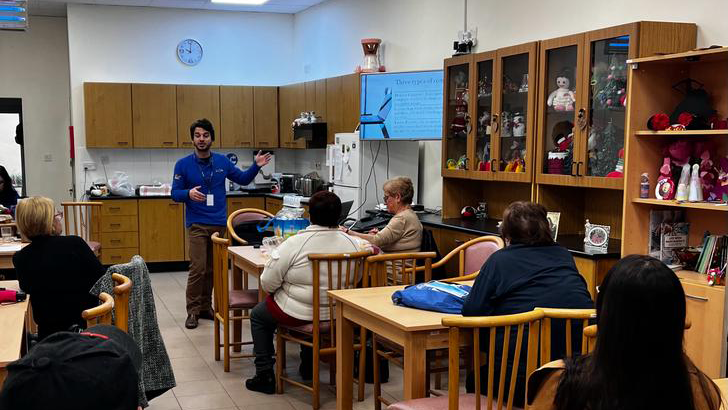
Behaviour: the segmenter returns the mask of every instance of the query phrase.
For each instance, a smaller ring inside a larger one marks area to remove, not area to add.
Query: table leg
[[[336,366],[337,370],[336,375],[336,397],[338,410],[351,410],[353,403],[353,323],[344,318],[345,305],[342,303],[337,303],[336,334]]]
[[[247,276],[247,273],[234,263],[233,262],[232,281],[233,289],[238,290],[242,289],[243,279],[243,275]],[[241,342],[242,338],[242,325],[241,321],[237,320],[233,322],[233,342],[237,343]],[[233,352],[241,352],[241,346],[237,344],[233,346]],[[242,310],[233,310],[233,315],[238,316],[242,314]]]
[[[426,364],[425,335],[418,333],[407,333],[404,345],[404,362],[403,377],[404,399],[406,400],[425,397],[425,370]]]

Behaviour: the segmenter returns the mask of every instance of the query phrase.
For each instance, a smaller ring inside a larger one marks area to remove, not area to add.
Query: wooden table
[[[31,318],[29,314],[30,299],[29,295],[25,301],[13,304],[4,305],[0,305],[0,342],[0,387],[2,386],[7,374],[6,366],[11,362],[18,360],[27,348],[26,331],[25,333],[26,326],[29,326]],[[0,281],[0,287],[8,289],[19,289],[18,281]]]
[[[18,250],[9,250],[10,245],[15,246],[20,245],[21,248],[28,245],[28,243],[12,242],[0,242],[0,269],[13,269],[12,257]]]
[[[252,246],[232,246],[228,248],[228,253],[232,261],[233,275],[233,289],[249,289],[248,274],[252,275],[257,278],[262,274],[266,260],[260,249]],[[233,324],[233,342],[239,342],[242,340],[242,323],[236,320]],[[264,293],[260,286],[258,286],[258,300],[262,301],[264,297]],[[237,345],[233,347],[233,352],[241,352],[241,346]],[[241,315],[242,311],[234,311],[234,315]]]
[[[403,347],[404,355],[403,383],[405,400],[424,397],[426,392],[425,374],[426,350],[448,348],[448,329],[441,325],[442,317],[459,315],[433,312],[397,306],[392,303],[391,294],[405,286],[382,287],[329,291],[329,295],[337,301],[336,324],[336,366],[337,410],[352,409],[353,367],[353,330],[356,325],[360,325],[377,334]],[[463,338],[462,345],[467,345],[467,341]]]

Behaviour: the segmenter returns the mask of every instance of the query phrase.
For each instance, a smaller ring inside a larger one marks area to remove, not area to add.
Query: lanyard
[[[211,170],[209,177],[205,175],[203,168],[200,164],[200,159],[195,156],[196,161],[202,177],[203,183],[207,188],[208,193],[210,193],[212,188],[212,181],[214,174],[214,167],[213,158],[211,154],[209,163]]]

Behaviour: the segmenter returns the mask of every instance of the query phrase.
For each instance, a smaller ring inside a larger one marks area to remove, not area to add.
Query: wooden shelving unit
[[[654,188],[663,160],[663,149],[678,138],[709,142],[716,147],[718,155],[728,156],[728,130],[672,131],[648,131],[643,129],[650,115],[661,112],[670,113],[685,96],[674,90],[671,86],[684,78],[691,78],[702,83],[710,95],[714,107],[722,118],[728,114],[728,77],[723,73],[728,72],[728,47],[629,60],[628,94],[629,100],[626,135],[625,180],[622,224],[623,230],[622,255],[648,253],[650,212],[654,210],[682,210],[690,227],[689,246],[700,246],[705,232],[713,234],[728,234],[728,206],[703,202],[696,203],[660,200],[654,197]],[[676,274],[681,280],[686,295],[687,315],[693,326],[685,334],[685,349],[691,359],[712,378],[726,377],[726,338],[728,323],[725,286],[709,286],[705,275],[690,271],[680,271]],[[639,198],[640,175],[647,172],[651,183],[650,198]]]

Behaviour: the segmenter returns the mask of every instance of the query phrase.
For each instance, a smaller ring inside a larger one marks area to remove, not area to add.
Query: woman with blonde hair
[[[60,236],[62,215],[55,212],[53,200],[43,197],[31,197],[19,201],[16,211],[16,217],[18,229],[23,239],[30,243],[12,257],[21,289],[30,295],[34,319],[38,326],[38,333],[40,339],[58,331],[65,331],[75,325],[85,327],[85,322],[81,316],[82,311],[97,305],[99,300],[89,294],[89,290],[104,273],[103,267],[85,241],[77,236]]]
[[[383,199],[388,211],[394,215],[386,226],[380,231],[375,228],[366,233],[359,233],[346,229],[347,233],[366,240],[382,249],[385,253],[398,253],[419,252],[422,240],[422,225],[411,206],[414,195],[414,188],[411,179],[403,176],[399,176],[386,181],[383,186]]]

